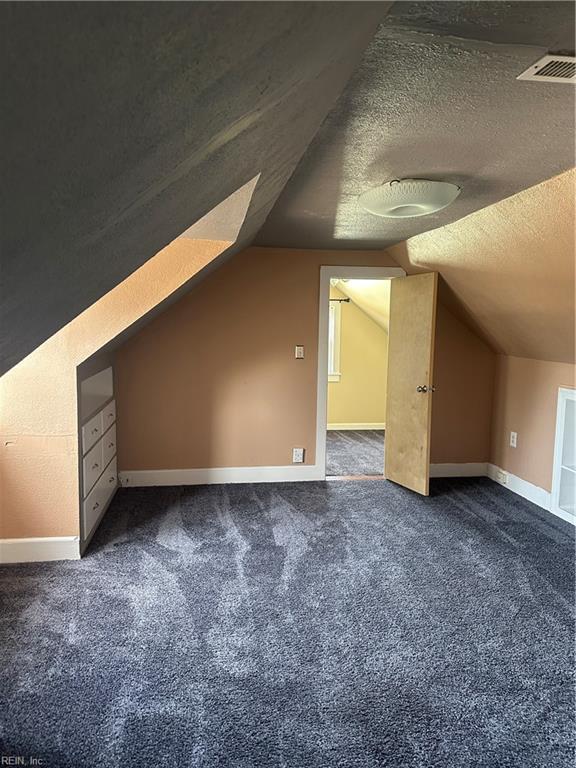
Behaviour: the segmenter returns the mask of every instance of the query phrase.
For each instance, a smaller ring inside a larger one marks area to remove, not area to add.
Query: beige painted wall
[[[328,383],[328,424],[381,423],[385,422],[388,336],[382,328],[352,301],[341,305],[340,369],[341,377],[339,381]],[[345,298],[343,293],[332,286],[330,294],[331,298]]]
[[[184,239],[176,240],[39,347],[0,379],[0,538],[17,538],[79,535],[78,431],[77,408],[77,366],[180,287],[230,245],[230,241],[203,241]]]
[[[494,376],[496,356],[489,346],[477,336],[442,304],[438,304],[435,345],[434,382],[437,388],[433,396],[431,447],[431,463],[487,462],[490,454],[490,434]]]
[[[576,387],[576,367],[572,364],[545,361],[508,356],[497,356],[492,436],[491,462],[517,476],[546,490],[551,491],[558,387]],[[518,435],[517,448],[509,447],[510,431],[516,431]]]
[[[250,248],[235,256],[119,349],[115,363],[118,408],[119,469],[125,470],[253,466],[280,466],[290,464],[292,447],[306,448],[305,464],[315,464],[315,444],[319,282],[321,265],[396,266],[384,252],[311,251],[291,249]],[[295,344],[305,345],[305,360],[294,359]]]
[[[230,260],[118,349],[115,359],[118,423],[119,468],[124,471],[137,470],[289,465],[294,446],[306,448],[306,464],[315,463],[316,396],[319,282],[321,265],[395,266],[387,254],[380,252],[313,251],[251,247]],[[441,317],[437,374],[439,389],[436,402],[448,417],[433,420],[433,461],[486,461],[488,452],[493,353],[449,312]],[[294,359],[294,345],[305,344],[305,360]],[[465,432],[456,421],[464,417],[471,426]],[[477,395],[471,410],[469,389],[472,385]]]

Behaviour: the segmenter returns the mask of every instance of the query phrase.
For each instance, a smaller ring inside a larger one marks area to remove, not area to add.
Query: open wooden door
[[[385,478],[425,495],[429,493],[430,438],[433,383],[433,365],[436,316],[437,273],[427,273],[407,277],[395,278],[391,282],[385,448]]]

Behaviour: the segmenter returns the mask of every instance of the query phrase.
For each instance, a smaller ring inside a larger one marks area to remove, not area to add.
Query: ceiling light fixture
[[[371,189],[362,194],[359,198],[359,202],[362,208],[374,215],[392,218],[403,218],[423,216],[442,210],[453,202],[460,195],[461,188],[453,183],[420,179],[393,180],[393,181]]]

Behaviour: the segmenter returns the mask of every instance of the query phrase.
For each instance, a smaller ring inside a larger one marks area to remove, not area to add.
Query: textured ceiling
[[[569,52],[573,46],[574,4],[561,2],[397,3],[385,19],[390,3],[206,3],[38,4],[0,3],[0,68],[9,74],[3,90],[4,111],[0,131],[4,150],[1,219],[2,284],[0,373],[10,367],[243,185],[258,177],[251,204],[236,244],[208,267],[207,272],[253,240],[265,220],[256,244],[318,248],[381,247],[446,224],[552,176],[574,164],[574,87],[518,82],[514,77],[546,51]],[[565,335],[567,284],[549,286],[565,309],[550,307],[558,341],[547,347],[547,335],[491,300],[492,285],[503,303],[513,288],[500,289],[494,260],[484,281],[476,252],[465,249],[470,229],[458,240],[439,229],[433,258],[427,262],[417,237],[395,253],[409,271],[437,267],[460,297],[458,305],[478,315],[480,329],[496,348],[515,354],[567,360],[570,341]],[[435,216],[395,223],[360,212],[355,197],[371,186],[399,175],[451,179],[464,187],[455,205]],[[548,217],[544,225],[528,224],[525,233],[542,243],[555,230]],[[522,329],[507,336],[494,327],[494,316]],[[524,227],[525,219],[515,205],[515,227]],[[551,198],[534,194],[530,199],[546,206]],[[455,270],[441,255],[445,243]],[[506,222],[493,212],[501,235]],[[526,313],[524,304],[511,302],[517,312]],[[480,286],[490,311],[486,320]],[[523,268],[518,251],[512,267]],[[364,52],[362,64],[344,88]],[[491,235],[491,219],[481,220]],[[531,273],[548,282],[535,266]],[[466,253],[472,267],[458,258]],[[474,246],[481,248],[478,228]]]
[[[61,3],[0,3],[0,70],[5,73],[1,135],[3,154],[1,218],[2,283],[0,373],[6,370],[149,259],[229,195],[260,173],[237,248],[252,240],[317,129],[336,100],[389,7],[390,3]]]
[[[256,239],[258,245],[319,248],[381,247],[447,224],[570,168],[574,163],[574,112],[576,88],[568,84],[547,84],[518,81],[514,78],[548,51],[569,51],[574,45],[574,4],[561,2],[400,3],[394,4],[338,102],[321,127]],[[360,210],[356,197],[366,189],[391,179],[415,177],[450,180],[462,186],[462,193],[453,205],[436,215],[395,221],[373,216]]]
[[[437,271],[443,276],[443,301],[464,314],[494,349],[507,355],[570,363],[575,361],[575,209],[576,173],[572,170],[444,227],[415,237],[388,250],[389,254],[409,273],[420,271]]]

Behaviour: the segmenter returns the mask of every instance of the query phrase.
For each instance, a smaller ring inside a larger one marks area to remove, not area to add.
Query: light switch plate
[[[511,431],[510,434],[510,447],[516,448],[517,446],[517,432]]]
[[[302,345],[296,345],[295,348],[295,358],[298,359],[304,359],[304,346]]]
[[[292,463],[303,463],[304,461],[304,457],[305,449],[303,448],[293,448]]]

